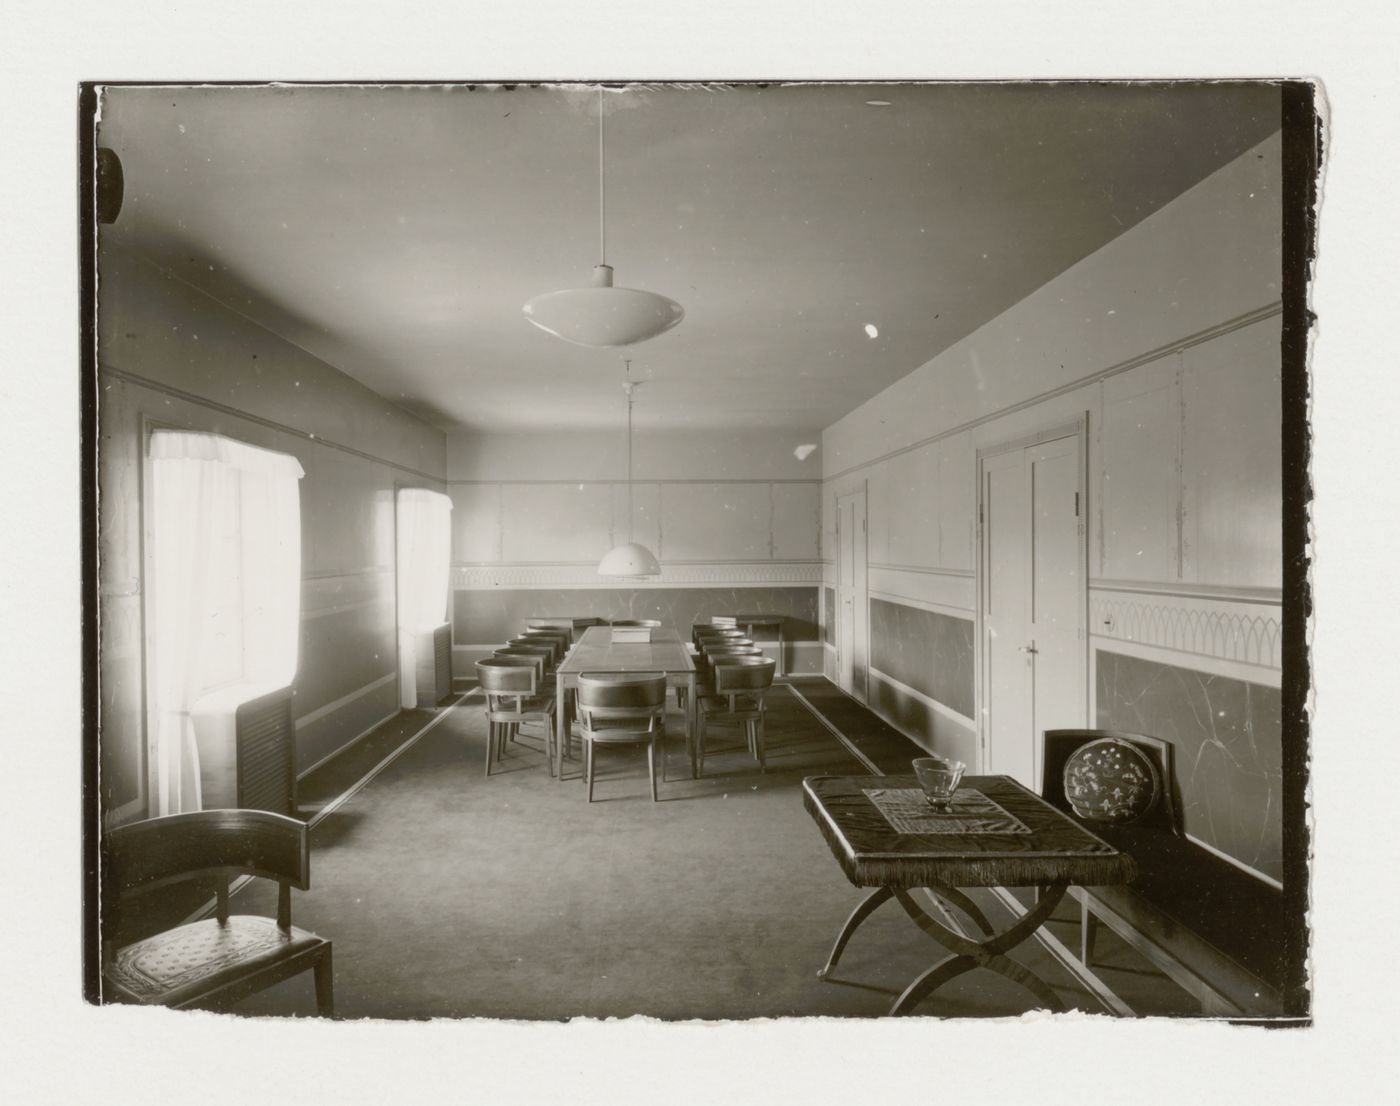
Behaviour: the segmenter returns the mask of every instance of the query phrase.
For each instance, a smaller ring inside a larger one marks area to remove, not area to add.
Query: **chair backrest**
[[[706,654],[719,653],[732,649],[742,649],[757,648],[756,644],[752,639],[741,636],[728,636],[721,638],[702,638],[699,644],[699,649]]]
[[[562,631],[567,634],[571,645],[574,639],[574,631],[578,621],[572,618],[564,617],[527,618],[526,625],[527,629],[542,629]]]
[[[573,640],[572,630],[556,627],[535,627],[527,625],[521,632],[520,636],[529,637],[545,637],[560,641],[565,651],[569,648]]]
[[[117,896],[190,875],[235,872],[272,879],[306,890],[309,885],[309,836],[307,824],[285,815],[250,809],[204,811],[166,816],[121,826],[107,833],[103,841],[106,887]]]
[[[481,666],[486,665],[494,672],[506,667],[527,668],[532,675],[533,682],[530,694],[532,695],[544,678],[546,658],[544,654],[535,649],[522,648],[518,650],[511,647],[496,650],[494,656],[477,662],[478,679],[481,679]],[[482,683],[483,691],[489,692],[491,687]],[[492,680],[499,678],[493,675]]]
[[[619,627],[636,627],[659,628],[663,625],[659,620],[647,619],[615,619],[611,621],[611,625]]]
[[[714,677],[714,689],[718,694],[762,692],[771,687],[776,667],[776,659],[754,656],[734,655],[713,658],[712,662]]]
[[[1063,775],[1066,763],[1076,750],[1091,742],[1107,738],[1115,738],[1131,744],[1151,760],[1157,769],[1162,786],[1162,794],[1158,803],[1138,824],[1146,826],[1159,826],[1178,836],[1182,833],[1180,799],[1174,767],[1174,746],[1169,742],[1153,736],[1110,730],[1078,729],[1056,729],[1043,731],[1041,795],[1052,805],[1067,812],[1072,810],[1064,791]]]
[[[641,714],[665,709],[667,683],[664,673],[583,673],[578,676],[577,704],[581,712],[620,713],[629,711]]]
[[[703,627],[693,630],[693,639],[698,645],[708,641],[719,641],[743,639],[747,637],[744,631],[737,629],[728,629]]]
[[[541,659],[541,677],[552,671],[555,654],[555,645],[551,643],[533,643],[520,639],[513,639],[509,644],[496,650],[497,655],[510,656],[535,656]]]
[[[567,652],[568,647],[559,636],[546,632],[538,632],[525,631],[520,635],[509,639],[508,645],[538,646],[547,647],[551,650],[551,665],[556,665]]]

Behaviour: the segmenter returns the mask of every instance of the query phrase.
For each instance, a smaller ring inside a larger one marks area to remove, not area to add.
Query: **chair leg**
[[[587,787],[587,800],[590,804],[593,800],[594,774],[594,747],[592,742],[585,739],[584,746],[584,764]]]
[[[1081,902],[1081,962],[1085,967],[1089,967],[1092,961],[1093,951],[1097,929],[1097,920],[1090,910],[1088,902]]]
[[[555,775],[555,755],[557,744],[557,737],[554,717],[546,714],[546,763],[548,772],[551,778]]]
[[[313,971],[317,1008],[319,1016],[329,1018],[334,1017],[332,944],[327,943],[322,954],[315,964]]]
[[[750,722],[754,736],[754,745],[761,772],[766,774],[765,741],[764,724],[761,718]]]
[[[493,722],[488,723],[488,738],[486,747],[485,774],[488,778],[491,775],[492,763],[495,753],[496,733],[496,724]]]
[[[697,777],[703,777],[704,761],[705,718],[703,712],[698,712],[695,727],[696,752],[697,758]]]
[[[650,782],[651,798],[654,803],[658,801],[655,755],[656,749],[656,739],[654,738],[648,744],[648,762]]]

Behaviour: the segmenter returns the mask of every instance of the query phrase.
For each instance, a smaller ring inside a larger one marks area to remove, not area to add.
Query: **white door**
[[[1041,734],[1046,730],[1087,725],[1086,642],[1086,587],[1082,435],[1077,432],[996,453],[982,460],[981,596],[982,618],[982,699],[985,772],[1010,775],[1033,789],[1039,788]]]
[[[866,497],[863,490],[838,497],[836,510],[837,564],[837,643],[839,684],[844,691],[862,700],[867,696],[868,593],[867,586]]]

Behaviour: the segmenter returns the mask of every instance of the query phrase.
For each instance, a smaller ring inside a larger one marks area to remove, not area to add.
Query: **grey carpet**
[[[485,726],[479,701],[468,701],[314,829],[311,890],[294,897],[294,920],[335,941],[337,1013],[343,1017],[481,1016],[538,1019],[648,1015],[665,1018],[741,1018],[790,1015],[879,1016],[912,978],[943,954],[896,909],[887,905],[856,934],[832,983],[815,978],[839,926],[863,893],[847,884],[800,801],[800,780],[810,773],[863,771],[791,695],[774,692],[769,740],[770,768],[763,776],[734,735],[715,735],[731,747],[714,754],[701,781],[686,779],[681,738],[671,738],[670,774],[657,805],[649,801],[642,753],[616,749],[601,759],[596,803],[587,805],[579,780],[552,781],[546,774],[538,736],[512,747],[502,772],[483,778]],[[941,991],[921,1012],[949,1016],[1014,1016],[1030,1008],[1028,995],[991,973],[974,972]],[[309,977],[252,997],[235,1008],[241,1014],[311,1014]],[[1052,983],[1067,1004],[1098,1013],[1100,1005],[1032,941],[1015,954]],[[261,880],[234,899],[236,912],[272,912],[276,890]]]

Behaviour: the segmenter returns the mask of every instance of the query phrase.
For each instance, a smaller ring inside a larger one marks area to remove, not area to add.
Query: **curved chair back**
[[[505,696],[520,698],[533,697],[538,686],[539,668],[535,658],[508,656],[481,659],[475,663],[479,686],[489,699]]]
[[[508,646],[529,646],[546,648],[550,649],[550,666],[554,668],[563,657],[567,649],[560,638],[552,635],[531,634],[527,633],[509,639]]]
[[[647,619],[615,619],[611,621],[611,626],[622,627],[636,627],[659,628],[663,625],[659,620]]]
[[[1064,792],[1064,768],[1071,755],[1086,743],[1106,738],[1118,739],[1133,745],[1153,762],[1158,771],[1162,786],[1161,800],[1142,820],[1142,825],[1157,825],[1178,836],[1182,833],[1180,801],[1174,767],[1174,746],[1168,741],[1154,736],[1111,730],[1077,729],[1052,729],[1043,732],[1041,796],[1059,809],[1070,812],[1071,808]]]
[[[561,631],[567,635],[570,645],[574,639],[574,631],[578,620],[565,617],[555,618],[535,618],[527,619],[526,624],[527,630],[540,629]]]
[[[554,669],[555,643],[533,643],[525,639],[513,639],[510,643],[496,651],[498,655],[515,656],[537,656],[542,658],[542,676],[547,675]]]
[[[707,681],[716,659],[730,657],[743,657],[758,658],[763,656],[761,649],[751,643],[743,645],[729,643],[702,648],[697,667],[699,676]]]
[[[736,637],[710,638],[702,638],[699,644],[699,649],[706,654],[722,652],[728,649],[736,649],[757,648],[756,643],[751,639],[741,635]]]
[[[105,875],[111,892],[119,895],[187,876],[217,871],[241,873],[285,882],[305,891],[309,884],[309,838],[307,824],[285,815],[250,809],[201,811],[160,817],[118,827],[103,837]]]
[[[736,656],[716,657],[713,661],[714,690],[718,694],[747,694],[764,691],[771,687],[776,669],[776,662],[772,657]]]
[[[745,632],[737,629],[731,630],[701,629],[694,632],[693,639],[696,644],[703,647],[708,642],[738,641],[749,640]]]
[[[572,636],[571,631],[565,629],[528,627],[521,632],[520,638],[546,640],[557,642],[559,647],[558,653],[560,659],[567,653],[572,644]]]
[[[496,650],[492,658],[486,659],[511,661],[517,664],[530,664],[534,669],[537,688],[545,680],[548,656],[541,647],[522,647],[506,646]]]
[[[667,684],[666,677],[663,673],[583,673],[578,676],[577,703],[580,717],[589,728],[593,718],[641,717],[658,714],[665,709]]]

